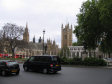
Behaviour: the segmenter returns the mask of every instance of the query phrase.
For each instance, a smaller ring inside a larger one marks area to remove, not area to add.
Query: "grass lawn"
[[[0,60],[14,60],[21,61],[25,61],[29,58],[0,58]]]

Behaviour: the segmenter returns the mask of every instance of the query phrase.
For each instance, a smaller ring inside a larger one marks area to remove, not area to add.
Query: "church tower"
[[[61,30],[61,48],[65,47],[72,46],[72,26],[73,25],[69,26],[69,22],[66,26],[65,24],[65,28],[64,28],[62,23]]]
[[[25,31],[23,35],[23,39],[25,42],[29,42],[29,35],[28,28],[28,24],[26,22],[26,26]]]

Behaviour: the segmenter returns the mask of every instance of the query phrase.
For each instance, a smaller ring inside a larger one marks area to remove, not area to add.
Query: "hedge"
[[[62,58],[61,59],[61,64],[65,64],[76,65],[80,65],[93,66],[106,66],[108,64],[102,59],[92,57],[88,57],[83,60],[81,59],[83,58],[80,58],[76,57],[72,59],[64,57]]]

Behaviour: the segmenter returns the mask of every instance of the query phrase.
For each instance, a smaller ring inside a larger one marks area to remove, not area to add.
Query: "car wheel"
[[[3,71],[1,72],[2,76],[6,76],[6,71]]]
[[[28,72],[27,71],[29,70],[27,66],[24,66],[24,71]]]
[[[45,67],[45,69],[43,69],[43,73],[46,74],[48,73],[48,71]]]

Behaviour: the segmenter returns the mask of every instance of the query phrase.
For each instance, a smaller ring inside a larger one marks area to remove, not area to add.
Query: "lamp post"
[[[44,46],[44,38],[45,30],[43,30],[43,56],[44,54],[44,49],[45,51]]]

